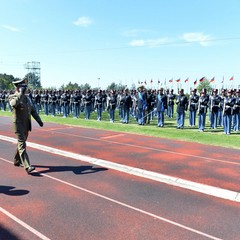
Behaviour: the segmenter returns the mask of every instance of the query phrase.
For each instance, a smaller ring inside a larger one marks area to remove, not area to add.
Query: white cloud
[[[72,23],[75,24],[76,26],[87,27],[93,23],[93,21],[88,17],[83,16],[81,17],[80,17],[75,21]]]
[[[142,40],[144,39],[138,40],[132,40],[129,44],[130,46],[137,47],[144,47],[142,46],[151,47],[157,47],[159,46],[168,44],[172,42],[170,39],[166,38],[157,38],[159,39],[154,39]]]
[[[15,32],[20,32],[20,29],[7,25],[2,25],[2,27],[8,30]]]
[[[211,45],[211,41],[212,39],[210,35],[205,35],[204,33],[200,32],[194,32],[192,33],[187,33],[183,34],[182,38],[187,42],[196,42],[200,44],[202,46],[206,47],[210,45]]]

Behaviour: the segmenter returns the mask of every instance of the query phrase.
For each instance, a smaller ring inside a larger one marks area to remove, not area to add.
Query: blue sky
[[[213,87],[219,87],[224,77],[225,87],[238,87],[240,83],[240,13],[240,0],[101,0],[9,0],[0,0],[0,36],[1,40],[0,51],[0,73],[12,74],[16,77],[23,77],[28,72],[24,67],[24,63],[36,61],[41,63],[41,82],[43,87],[59,87],[70,82],[81,84],[89,83],[93,87],[105,88],[113,82],[130,86],[146,80],[148,88],[152,79],[152,87],[158,87],[158,80],[162,84],[169,84],[169,80],[173,78],[174,88],[177,84],[175,80],[180,79],[181,87],[186,87],[185,79],[189,79],[188,86],[193,86],[194,81],[205,76],[208,79],[216,78]],[[233,75],[235,80],[228,81]]]

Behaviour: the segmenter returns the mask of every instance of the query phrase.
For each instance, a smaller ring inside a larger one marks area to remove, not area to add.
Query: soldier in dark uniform
[[[92,108],[92,97],[93,99],[90,88],[89,90],[87,90],[86,94],[83,98],[84,109],[85,113],[85,120],[91,119],[90,118],[90,116]]]
[[[56,91],[57,90],[54,90],[50,92],[49,97],[49,105],[50,111],[52,116],[55,117],[56,113],[57,98]]]
[[[63,116],[65,119],[68,115],[68,99],[67,92],[65,89],[61,95],[61,106],[63,114]]]
[[[56,99],[57,97],[56,104],[56,108],[57,114],[59,114],[60,115],[62,111],[61,108],[61,99],[62,91],[60,90],[59,89],[56,93]]]
[[[224,132],[225,134],[229,134],[231,133],[232,121],[233,112],[233,108],[235,104],[236,100],[232,95],[232,90],[228,90],[227,93],[227,95],[224,100],[223,113],[223,122]]]
[[[102,100],[103,98],[102,103],[103,101],[102,111],[105,111],[106,110],[107,96],[106,90],[102,90]]]
[[[220,101],[220,105],[218,113],[218,125],[222,127],[223,125],[223,110],[224,100],[226,96],[226,90],[224,89],[221,90]]]
[[[198,103],[198,127],[200,132],[203,132],[205,128],[206,118],[207,110],[208,106],[209,98],[206,94],[207,93],[203,90],[202,89]]]
[[[25,95],[27,88],[27,80],[23,79],[23,80],[14,81],[13,83],[16,87],[16,92],[9,96],[9,100],[12,107],[13,117],[14,130],[17,137],[17,148],[16,153],[14,159],[14,165],[19,166],[23,165],[27,173],[31,173],[35,169],[30,163],[28,155],[26,151],[26,143],[28,135],[31,130],[31,115],[36,120],[41,127],[43,126],[43,122],[37,113],[33,105],[28,96]]]
[[[80,95],[79,90],[75,90],[75,91],[72,95],[71,102],[72,100],[73,108],[73,118],[78,118],[80,115],[80,105],[81,99]]]
[[[110,119],[110,123],[113,123],[115,119],[115,110],[117,106],[117,97],[114,90],[111,90],[109,96],[107,98],[107,110],[109,114]]]
[[[198,105],[199,97],[196,92],[197,92],[197,89],[193,89],[192,92],[192,93],[189,98],[188,111],[189,109],[189,126],[195,126],[196,122],[196,117],[197,109]]]
[[[240,91],[239,88],[236,92],[236,96],[235,97],[236,99],[235,104],[233,108],[233,131],[239,131],[240,129]]]
[[[167,96],[167,100],[168,116],[169,118],[173,118],[174,110],[174,101],[176,97],[174,93],[174,91],[172,88],[170,92]]]
[[[124,91],[122,90],[120,91],[118,91],[117,100],[117,105],[119,112],[119,116],[121,120],[122,122],[124,117],[123,108],[123,102],[122,98],[123,100]]]
[[[10,113],[12,110],[12,108],[9,101],[9,95],[13,94],[13,92],[11,89],[9,92],[8,90],[6,95],[7,101],[7,105]]]
[[[154,93],[154,90],[149,90],[147,96],[147,102],[146,115],[147,115],[146,119],[146,123],[149,124],[150,124],[150,122],[153,118],[154,106],[155,108],[156,102],[156,97]]]
[[[48,107],[49,101],[48,103],[49,99],[49,95],[48,90],[43,90],[43,93],[41,95],[41,102],[43,106],[45,116],[48,116],[49,112],[49,105]]]
[[[187,110],[188,104],[188,100],[185,94],[184,95],[184,91],[182,88],[179,92],[179,96],[178,94],[176,101],[177,109],[177,129],[182,129],[184,128],[185,116],[185,111]]]
[[[218,90],[217,89],[213,89],[212,94],[209,98],[209,103],[210,119],[210,126],[212,129],[216,129],[217,128],[218,118],[219,115],[218,114],[220,107],[221,98],[218,94]]]
[[[32,100],[35,108],[38,114],[39,114],[40,109],[40,105],[41,97],[38,90],[34,90],[32,96]]]
[[[1,103],[2,107],[2,110],[5,111],[6,111],[7,101],[7,92],[4,90],[1,95],[0,98]]]
[[[158,127],[164,127],[164,112],[167,107],[167,97],[163,92],[163,88],[161,88],[160,87],[159,92],[156,99],[156,107],[158,122]]]
[[[128,89],[126,88],[124,91],[124,93],[122,97],[122,102],[123,106],[122,104],[123,110],[123,118],[122,122],[127,124],[129,123],[130,109],[132,106],[132,99]]]
[[[98,110],[97,111],[97,121],[101,121],[102,120],[103,104],[103,99],[102,90],[98,90],[98,92],[96,96],[95,95],[94,109]]]
[[[137,101],[138,117],[138,124],[140,125],[144,125],[145,119],[144,121],[145,115],[146,105],[147,95],[145,91],[143,86],[141,86],[138,88]]]

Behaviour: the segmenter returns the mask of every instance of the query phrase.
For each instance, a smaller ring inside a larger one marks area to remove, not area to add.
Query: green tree
[[[71,83],[71,81],[63,88],[66,90],[75,90],[80,88],[78,84],[76,83]]]
[[[14,85],[11,83],[15,80],[17,80],[17,78],[14,78],[13,75],[1,74],[0,75],[0,89],[3,90],[9,90],[14,88]]]
[[[209,92],[210,92],[212,88],[210,84],[210,81],[207,79],[206,79],[202,82],[200,82],[197,88],[197,89],[199,93],[204,89],[206,89],[208,93]]]
[[[116,83],[112,82],[107,88],[109,90],[114,90],[118,89],[118,85]]]
[[[83,84],[85,85],[81,84],[80,87],[81,90],[86,90],[91,89],[91,86],[87,83]]]

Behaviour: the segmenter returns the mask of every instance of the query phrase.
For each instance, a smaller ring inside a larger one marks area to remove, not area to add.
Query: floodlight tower
[[[33,84],[34,85],[36,78],[41,86],[41,76],[40,74],[41,70],[40,66],[40,62],[33,61],[31,62],[27,62],[25,65],[25,69],[29,70],[28,71],[28,75],[27,73],[28,79],[29,84]]]

